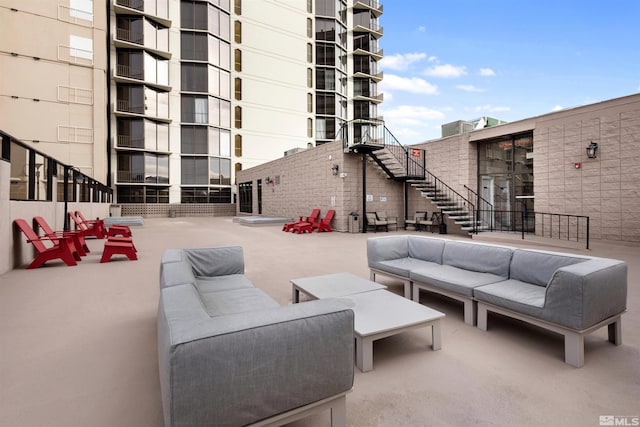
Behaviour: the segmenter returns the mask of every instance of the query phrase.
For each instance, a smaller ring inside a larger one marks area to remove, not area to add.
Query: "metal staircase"
[[[367,154],[390,179],[405,183],[405,186],[410,186],[419,191],[421,195],[435,204],[442,214],[466,231],[476,233],[484,228],[477,219],[477,213],[476,208],[472,202],[460,194],[426,169],[424,150],[412,148],[408,149],[399,142],[380,120],[354,120],[344,125],[340,133],[343,143],[344,152]]]

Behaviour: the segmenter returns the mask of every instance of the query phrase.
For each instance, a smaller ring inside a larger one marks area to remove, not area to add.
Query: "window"
[[[88,21],[93,21],[93,0],[69,0],[70,9],[69,12],[70,16],[76,18]]]
[[[117,146],[120,147],[137,148],[141,149],[144,148],[145,142],[145,127],[143,119],[133,119],[117,118]]]
[[[209,172],[208,167],[208,157],[189,157],[183,156],[181,160],[181,184],[197,184],[206,185],[208,182],[208,176]]]
[[[307,118],[307,137],[312,138],[313,136],[313,121],[310,117],[308,120]]]
[[[310,63],[314,62],[313,61],[313,48],[311,43],[308,43],[307,46],[307,61]]]
[[[205,126],[183,126],[181,128],[181,154],[208,154],[207,127]]]
[[[241,15],[242,13],[242,4],[241,0],[234,0],[234,13],[237,15]]]
[[[307,96],[307,109],[309,113],[313,112],[313,95],[310,93],[308,93]]]
[[[240,21],[236,20],[235,22],[234,20],[234,41],[237,43],[242,43],[242,25]]]
[[[203,33],[187,32],[183,31],[181,34],[181,59],[205,61],[207,60],[208,47],[207,44],[207,34]]]
[[[234,124],[235,128],[239,129],[242,128],[242,108],[238,106],[237,105],[234,109]]]
[[[209,203],[231,203],[231,188],[210,188],[209,191]]]
[[[231,163],[229,159],[225,159],[214,157],[210,159],[210,165],[209,184],[216,185],[230,185],[231,181],[230,177],[231,173]]]
[[[148,153],[144,154],[145,164],[145,174],[144,183],[156,183],[167,184],[169,181],[169,159],[168,155],[159,155]]]
[[[316,61],[317,65],[321,65],[336,66],[335,56],[335,45],[331,44],[323,43],[318,43],[316,46]],[[354,59],[355,62],[355,56]]]
[[[208,68],[207,64],[193,63],[183,63],[181,65],[181,91],[202,92],[208,92]]]
[[[125,183],[143,183],[145,176],[145,168],[144,153],[119,152],[117,156],[117,181]]]
[[[204,30],[207,30],[207,3],[201,2],[187,1],[183,0],[181,3],[181,9],[180,13],[181,21],[181,27],[184,28]]]
[[[209,72],[209,93],[226,99],[230,99],[230,73],[212,66],[209,66],[208,70]]]
[[[238,134],[236,134],[234,138],[234,153],[236,157],[242,157],[242,135]]]
[[[69,41],[70,47],[70,56],[73,57],[90,61],[93,61],[93,40],[88,38],[70,35]]]
[[[307,71],[307,84],[308,88],[312,88],[313,86],[313,70],[310,68],[308,68]]]
[[[315,36],[316,40],[331,41],[336,41],[336,21],[333,19],[325,19],[317,18],[316,21],[316,29]]]
[[[307,37],[311,38],[312,37],[313,37],[313,22],[311,18],[307,18]]]
[[[332,93],[320,93],[320,92],[316,94],[316,110],[317,114],[322,115],[335,115],[335,95]]]
[[[208,97],[204,96],[182,95],[181,100],[181,122],[207,124],[209,119],[208,116],[209,109],[208,108]]]
[[[236,100],[242,100],[242,80],[239,78],[235,78],[234,85],[234,96]]]
[[[235,71],[240,72],[242,71],[242,54],[240,49],[235,49],[234,54],[234,67]]]

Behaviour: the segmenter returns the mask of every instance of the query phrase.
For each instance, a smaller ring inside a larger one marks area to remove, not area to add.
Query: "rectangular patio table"
[[[373,341],[413,329],[431,326],[432,330],[432,350],[439,350],[441,346],[440,320],[445,314],[385,290],[386,286],[358,277],[349,273],[339,273],[328,275],[296,279],[291,280],[293,288],[293,303],[299,302],[299,293],[302,292],[315,299],[334,297],[349,299],[353,303],[354,319],[354,328],[356,343],[356,365],[363,373],[373,369]]]

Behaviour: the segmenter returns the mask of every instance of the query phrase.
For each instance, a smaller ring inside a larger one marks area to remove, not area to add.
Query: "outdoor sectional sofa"
[[[163,255],[160,268],[160,294],[158,314],[158,356],[161,392],[165,426],[212,426],[279,425],[299,419],[315,411],[331,409],[332,426],[346,426],[346,394],[353,387],[354,371],[354,313],[345,302],[337,299],[324,299],[282,306],[254,285],[244,275],[244,258],[241,246],[169,249]]]
[[[405,286],[405,296],[419,302],[420,289],[438,293],[463,302],[465,323],[472,325],[477,324],[480,329],[487,330],[487,312],[493,312],[519,319],[564,335],[566,363],[579,368],[584,365],[584,335],[608,325],[608,340],[617,345],[621,345],[621,316],[626,309],[627,289],[627,265],[623,261],[564,253],[552,252],[411,235],[397,236],[370,238],[367,242],[367,254],[371,280],[375,281],[376,275],[385,275],[402,280]]]

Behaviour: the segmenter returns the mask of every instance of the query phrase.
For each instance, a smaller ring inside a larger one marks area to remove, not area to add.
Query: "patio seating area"
[[[0,335],[3,345],[0,361],[0,426],[163,426],[157,351],[157,320],[160,260],[166,249],[233,244],[244,248],[245,276],[280,305],[292,303],[291,279],[345,272],[368,279],[366,241],[375,233],[312,233],[305,237],[282,232],[282,222],[260,227],[245,227],[228,217],[184,217],[176,218],[145,218],[144,225],[132,228],[138,261],[115,256],[109,263],[100,263],[104,240],[86,238],[90,250],[73,269],[54,259],[35,269],[18,268],[0,276]],[[637,398],[640,388],[640,247],[594,241],[591,250],[553,246],[546,241],[519,240],[519,236],[488,233],[474,236],[474,240],[505,243],[517,247],[555,250],[624,260],[629,264],[627,310],[622,319],[623,339],[621,347],[608,343],[606,327],[585,337],[585,366],[577,370],[563,362],[563,336],[499,315],[490,314],[490,333],[464,323],[462,303],[422,292],[419,302],[447,315],[440,322],[442,349],[426,352],[433,338],[427,329],[416,329],[375,341],[373,369],[365,374],[356,369],[353,389],[346,397],[347,426],[565,425],[570,426],[599,425],[601,415],[638,416]],[[290,425],[316,427],[329,426],[329,412],[325,411]],[[379,279],[390,291],[403,296],[403,281],[391,278]],[[388,234],[425,234],[414,231],[397,230]],[[450,234],[451,239],[467,239]]]

